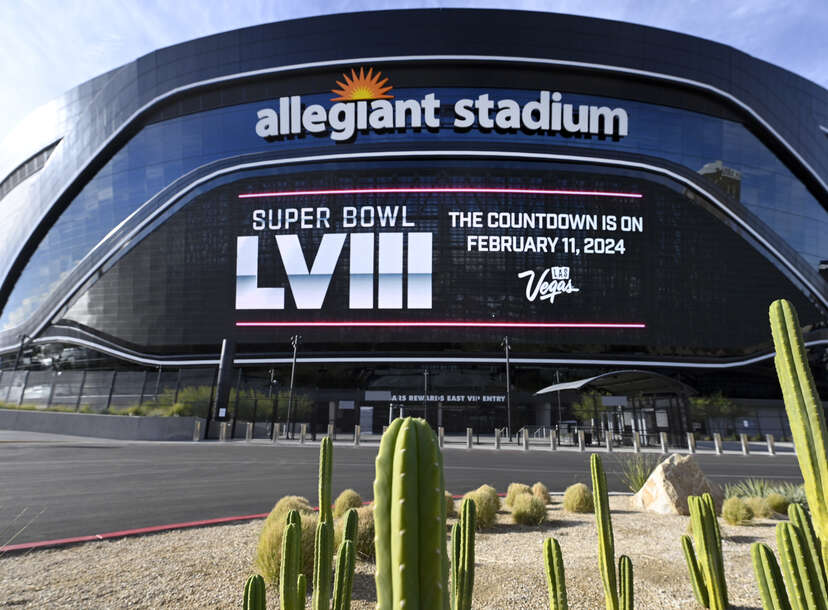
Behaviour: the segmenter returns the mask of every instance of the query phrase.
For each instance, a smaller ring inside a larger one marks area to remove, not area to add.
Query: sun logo
[[[342,75],[345,82],[335,81],[342,89],[332,89],[332,93],[340,95],[339,97],[331,98],[331,101],[348,101],[382,99],[391,99],[395,96],[385,94],[392,89],[392,86],[384,86],[389,78],[382,78],[381,72],[373,73],[373,68],[369,68],[367,75],[361,66],[358,76],[353,68],[350,77],[346,72]]]

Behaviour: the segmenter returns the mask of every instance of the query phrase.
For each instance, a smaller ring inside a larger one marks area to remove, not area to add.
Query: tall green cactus
[[[543,548],[549,597],[549,604],[550,610],[568,610],[568,604],[565,580],[565,574],[561,551],[558,541],[554,538],[547,538],[544,542]]]
[[[797,315],[792,305],[787,300],[777,300],[770,305],[770,322],[776,352],[775,363],[799,463],[809,507],[812,514],[816,534],[821,542],[821,552],[824,564],[828,562],[828,437],[822,407],[809,366]]]
[[[343,530],[343,540],[348,540],[355,544],[358,531],[358,514],[357,509],[351,508],[344,514],[345,524]]]
[[[352,590],[353,577],[355,566],[355,549],[354,542],[346,537],[341,544],[339,548],[334,584],[333,601],[332,610],[349,610]]]
[[[620,606],[621,610],[634,610],[634,593],[633,570],[633,565],[631,559],[626,555],[622,555],[619,559],[619,583],[620,587],[619,596]]]
[[[778,524],[776,530],[777,546],[782,562],[782,572],[788,595],[793,607],[799,610],[828,610],[828,598],[819,589],[816,574],[816,567],[807,549],[803,533],[797,526],[789,522]]]
[[[590,462],[594,501],[594,507],[598,531],[599,551],[599,564],[605,595],[606,610],[628,610],[620,604],[619,598],[618,577],[616,573],[615,561],[614,540],[609,506],[607,482],[601,459],[598,454],[592,454]],[[629,568],[630,579],[632,574],[632,565],[630,561]],[[632,593],[632,585],[630,581],[629,593]]]
[[[328,610],[330,605],[330,587],[331,580],[334,530],[331,503],[333,448],[331,439],[327,436],[322,439],[320,446],[318,486],[319,520],[315,534],[312,610]]]
[[[813,566],[816,594],[828,601],[828,575],[826,571],[825,559],[821,555],[819,540],[816,536],[811,519],[800,504],[794,503],[788,506],[788,514],[790,522],[798,529],[802,536],[806,554]]]
[[[690,536],[682,536],[682,544],[695,596],[700,605],[711,610],[725,610],[729,608],[722,552],[721,536],[712,497],[706,493],[702,497],[694,496],[688,497],[688,506],[690,510],[692,529],[698,554],[698,560]]]
[[[409,418],[394,420],[383,435],[376,461],[376,473],[374,485],[374,503],[377,603],[378,610],[405,609],[448,610],[450,596],[448,588],[448,558],[446,550],[446,512],[442,458],[435,435],[426,420]]]
[[[779,567],[772,550],[764,543],[753,543],[751,547],[751,554],[764,610],[792,610]]]
[[[283,533],[279,588],[280,594],[280,607],[285,610],[297,610],[298,585],[301,568],[301,519],[298,512],[294,510],[288,514],[286,526]]]
[[[243,605],[243,610],[266,610],[266,595],[264,579],[260,575],[256,574],[249,577],[246,582],[244,590]]]
[[[452,528],[452,560],[451,564],[452,582],[452,610],[470,610],[472,597],[474,578],[474,559],[476,519],[476,506],[471,498],[464,498],[459,519]]]

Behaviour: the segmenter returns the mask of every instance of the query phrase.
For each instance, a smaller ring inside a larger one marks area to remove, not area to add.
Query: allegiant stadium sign
[[[332,140],[340,142],[351,140],[358,132],[415,129],[439,130],[443,126],[440,118],[441,100],[432,92],[419,99],[395,99],[381,74],[361,68],[359,74],[352,70],[351,75],[343,74],[344,83],[337,81],[341,88],[331,90],[339,96],[331,99],[335,103],[326,108],[320,104],[303,105],[301,96],[279,97],[277,108],[263,108],[257,111],[256,134],[266,140],[306,134],[323,135],[327,133]],[[475,127],[505,131],[523,130],[531,133],[578,134],[618,138],[628,135],[628,114],[623,108],[565,103],[562,93],[541,90],[536,99],[522,104],[513,99],[493,99],[489,93],[483,93],[474,98],[458,99],[453,106],[454,119],[450,126],[459,132]]]

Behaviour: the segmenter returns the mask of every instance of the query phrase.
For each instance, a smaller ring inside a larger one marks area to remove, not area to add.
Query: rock
[[[656,467],[641,489],[631,499],[632,506],[637,509],[663,514],[689,515],[687,498],[691,495],[699,496],[704,493],[710,493],[718,512],[723,500],[723,494],[719,487],[707,479],[692,455],[672,455]]]

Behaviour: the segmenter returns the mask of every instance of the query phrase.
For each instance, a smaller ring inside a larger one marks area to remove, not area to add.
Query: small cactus
[[[619,581],[620,589],[619,594],[620,610],[634,610],[634,594],[633,571],[633,565],[631,560],[627,555],[622,555],[619,559]]]
[[[452,583],[452,610],[470,610],[474,580],[474,561],[476,518],[476,505],[470,498],[466,498],[462,504],[460,517],[453,527],[452,532],[452,560],[451,565]]]
[[[543,546],[549,598],[549,604],[550,610],[568,610],[567,594],[565,580],[565,573],[560,546],[556,538],[547,538],[544,542]]]
[[[249,577],[246,582],[244,590],[243,605],[243,610],[266,610],[266,595],[264,579],[260,575],[256,574]]]
[[[301,522],[298,511],[293,510],[288,515],[288,520],[283,534],[279,589],[280,595],[280,607],[286,610],[296,610],[298,576],[300,575],[301,557]]]
[[[404,608],[408,610],[448,610],[450,597],[448,586],[448,556],[446,550],[445,502],[442,458],[435,435],[426,420],[409,418],[394,420],[383,435],[376,460],[376,473],[374,485],[374,518],[375,526],[377,609],[384,610]]]
[[[778,564],[772,550],[765,543],[753,543],[751,547],[751,555],[764,610],[791,610],[791,608]]]
[[[721,536],[712,497],[706,493],[702,497],[694,496],[688,497],[688,505],[691,515],[692,530],[699,555],[697,559],[692,542],[688,536],[682,536],[682,544],[696,599],[701,605],[712,610],[725,610],[729,609],[722,554]]]
[[[333,601],[332,610],[349,610],[352,590],[353,578],[355,566],[355,549],[354,542],[346,537],[341,544],[339,548],[334,584]],[[355,522],[356,511],[352,508],[348,515],[353,514]]]
[[[345,522],[343,536],[343,541],[346,540],[350,541],[355,544],[358,530],[358,511],[354,508],[350,508],[345,514]]]
[[[606,610],[619,610],[617,579],[615,567],[614,540],[608,499],[606,478],[600,456],[591,454],[591,471],[593,488],[595,516],[598,529],[599,555],[599,566],[605,594]]]
[[[312,610],[328,610],[330,603],[330,587],[332,568],[332,561],[334,538],[333,516],[331,510],[331,500],[333,447],[331,439],[325,436],[320,443],[318,492],[319,508],[319,516],[314,543],[313,585]]]

